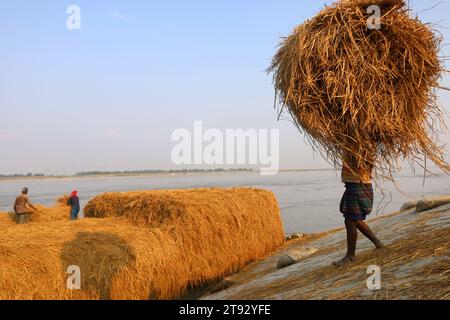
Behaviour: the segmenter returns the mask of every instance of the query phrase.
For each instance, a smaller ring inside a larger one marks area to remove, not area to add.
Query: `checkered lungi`
[[[374,198],[373,186],[370,184],[346,183],[346,190],[341,201],[340,210],[343,214],[346,219],[357,221],[362,221],[366,220],[367,216],[371,214],[373,208]]]

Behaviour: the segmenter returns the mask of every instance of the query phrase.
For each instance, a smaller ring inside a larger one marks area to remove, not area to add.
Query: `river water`
[[[11,211],[12,204],[23,186],[27,186],[30,190],[30,199],[35,203],[50,205],[60,196],[65,193],[69,193],[74,189],[79,190],[82,206],[92,197],[103,192],[159,189],[171,189],[213,187],[241,187],[248,186],[269,189],[275,193],[279,202],[286,231],[286,233],[313,233],[330,230],[343,225],[343,219],[339,211],[339,203],[345,187],[340,181],[338,172],[332,171],[312,171],[310,172],[282,172],[275,176],[262,176],[257,173],[208,174],[178,176],[130,177],[120,177],[85,179],[40,180],[20,181],[0,181],[0,211]],[[424,187],[423,177],[403,174],[398,176],[398,189],[390,183],[386,183],[382,186],[383,192],[377,189],[376,196],[375,208],[372,218],[399,210],[404,202],[426,196],[445,195],[450,195],[450,177],[444,175],[436,177],[428,177]]]

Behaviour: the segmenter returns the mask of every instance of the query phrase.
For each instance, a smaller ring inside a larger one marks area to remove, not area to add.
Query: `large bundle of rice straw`
[[[0,299],[172,299],[181,297],[187,290],[219,280],[254,260],[262,257],[279,247],[284,241],[284,234],[277,202],[272,192],[254,189],[207,189],[183,191],[163,191],[104,194],[92,199],[85,210],[87,218],[75,222],[57,221],[7,227],[0,236],[0,260],[2,264],[0,271]],[[66,283],[68,276],[66,272],[69,266],[78,266],[81,271],[81,290],[67,290]]]
[[[398,160],[408,160],[424,167],[425,157],[431,159],[438,167],[448,172],[450,167],[445,161],[444,149],[437,137],[446,129],[442,112],[437,102],[436,91],[439,87],[439,80],[444,72],[443,59],[438,56],[442,39],[438,33],[412,15],[403,0],[341,0],[321,11],[318,15],[298,26],[291,35],[284,39],[268,71],[273,73],[276,92],[282,107],[280,114],[287,110],[294,119],[296,124],[315,148],[319,150],[325,159],[338,166],[342,166],[342,155],[344,150],[355,156],[361,169],[371,170],[371,159],[376,156],[375,170],[385,177],[391,177],[398,167]],[[373,29],[368,27],[372,13],[368,14],[367,8],[372,5],[378,5],[381,10],[381,29]]]
[[[67,204],[68,196],[62,196],[56,200],[55,204],[51,207],[47,207],[40,205],[36,205],[37,210],[35,211],[30,210],[31,215],[31,222],[40,222],[38,223],[65,220],[69,220],[71,207]]]
[[[51,207],[47,207],[39,204],[35,205],[37,210],[30,209],[29,207],[27,211],[31,214],[31,219],[29,223],[37,223],[57,221],[63,220],[69,220],[70,214],[70,207],[67,203],[68,197],[66,196],[62,196],[55,201],[55,204]],[[0,226],[13,225],[17,223],[17,215],[13,212],[0,212]]]

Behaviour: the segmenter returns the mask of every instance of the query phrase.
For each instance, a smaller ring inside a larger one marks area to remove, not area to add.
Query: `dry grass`
[[[69,220],[71,207],[67,204],[68,196],[63,196],[58,198],[55,203],[53,207],[47,207],[39,205],[36,205],[37,211],[33,212],[31,209],[32,217],[31,222],[39,223],[56,221],[65,220]]]
[[[1,234],[0,255],[2,266],[0,273],[0,299],[148,299],[153,286],[161,288],[160,295],[167,296],[176,290],[177,280],[184,281],[188,275],[181,273],[186,271],[181,262],[181,253],[172,239],[166,236],[161,231],[133,227],[122,219],[85,219],[75,222],[58,221],[49,223],[23,225],[8,229]],[[66,291],[67,268],[73,264],[81,268],[82,291]]]
[[[347,267],[337,268],[331,265],[317,268],[306,271],[298,270],[298,272],[274,281],[268,285],[254,288],[226,297],[230,299],[268,299],[280,295],[280,291],[290,292],[288,299],[326,300],[361,300],[365,299],[374,300],[394,300],[409,299],[420,300],[424,299],[433,300],[450,299],[450,227],[441,228],[435,225],[428,225],[429,221],[444,213],[446,211],[439,211],[422,216],[414,222],[415,228],[410,230],[406,237],[396,240],[383,250],[368,250],[358,254],[356,262]],[[366,284],[367,276],[367,268],[371,265],[381,266],[382,276],[382,290],[372,292],[368,290]],[[306,259],[324,256],[336,251],[336,247],[324,247]],[[336,246],[341,247],[345,246],[345,241]]]
[[[30,223],[41,223],[64,220],[69,220],[70,212],[70,208],[67,204],[68,196],[62,196],[56,200],[54,205],[52,207],[48,207],[40,205],[34,205],[38,209],[35,211],[30,208],[29,207],[28,211],[31,215],[31,219]],[[14,212],[0,212],[0,226],[8,226],[15,225],[17,217]]]
[[[284,39],[268,71],[273,73],[276,93],[282,108],[279,112],[288,111],[299,128],[315,148],[320,151],[324,158],[338,166],[342,167],[342,153],[344,149],[356,157],[361,169],[371,171],[371,156],[376,155],[376,172],[382,177],[392,178],[392,173],[398,169],[398,161],[404,159],[425,167],[424,156],[449,173],[450,167],[444,160],[444,148],[439,144],[438,136],[446,129],[436,94],[440,79],[444,72],[443,59],[438,56],[442,40],[439,34],[410,13],[403,0],[348,0],[338,2],[322,10],[317,16],[297,27],[291,35]],[[366,11],[367,7],[376,3],[382,7],[381,30],[369,30],[367,23],[369,16]]]
[[[16,223],[14,219],[14,214],[9,212],[0,212],[0,228],[4,228],[8,226],[12,226],[16,224]]]
[[[117,193],[105,193],[90,200],[84,210],[85,216],[94,218],[113,217],[123,217],[138,226],[169,228],[181,223],[185,224],[185,228],[189,228],[188,224],[208,225],[213,224],[213,228],[221,229],[221,224],[225,223],[229,226],[227,232],[238,230],[246,226],[256,228],[251,224],[257,222],[257,226],[263,226],[266,222],[258,220],[267,215],[272,221],[273,230],[279,231],[281,227],[281,220],[273,221],[273,212],[279,213],[277,200],[271,191],[248,188],[220,189],[214,188],[211,189],[142,191]]]
[[[253,189],[234,189],[228,190],[206,189],[185,191],[163,191],[109,194],[102,195],[91,200],[86,210],[87,216],[98,216],[74,222],[62,221],[35,223],[7,228],[0,236],[0,260],[2,264],[0,271],[0,299],[171,299],[179,297],[189,288],[204,285],[228,275],[279,247],[285,239],[277,201],[271,192]],[[71,265],[80,266],[82,273],[82,291],[66,291],[66,268]]]
[[[359,257],[357,263],[343,270],[335,270],[331,267],[322,269],[329,278],[339,271],[346,275],[334,283],[335,287],[343,287],[351,281],[349,275],[364,275],[368,265],[382,266],[383,282],[383,290],[371,294],[366,290],[364,281],[351,289],[339,291],[333,294],[323,297],[318,291],[312,294],[308,299],[325,299],[334,300],[365,299],[369,298],[376,299],[447,299],[450,292],[450,247],[448,242],[449,228],[430,232],[422,230],[405,239],[397,241],[386,249],[376,252],[367,252]],[[308,275],[314,277],[315,275]]]

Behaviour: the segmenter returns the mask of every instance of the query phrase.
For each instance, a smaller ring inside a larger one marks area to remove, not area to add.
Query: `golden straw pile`
[[[47,207],[40,205],[35,205],[36,211],[30,208],[26,211],[31,214],[31,223],[37,223],[57,221],[62,220],[69,220],[70,214],[70,206],[67,205],[68,196],[62,196],[56,200],[53,207]],[[0,226],[15,225],[17,220],[17,215],[13,212],[0,212]]]
[[[450,167],[445,161],[444,148],[438,143],[438,137],[445,129],[442,113],[437,101],[436,91],[439,87],[439,80],[444,72],[443,61],[438,55],[442,38],[429,26],[411,15],[403,0],[348,0],[338,2],[322,10],[318,15],[298,26],[291,35],[284,39],[268,71],[273,73],[276,93],[282,107],[280,115],[286,110],[292,116],[296,124],[314,147],[319,150],[325,159],[338,166],[342,166],[342,154],[345,149],[356,158],[360,168],[371,171],[370,159],[376,155],[376,172],[389,178],[398,168],[398,160],[405,160],[426,166],[425,156],[446,172],[450,171]],[[370,5],[378,5],[381,9],[381,29],[369,29],[368,22],[373,23],[367,10]]]
[[[32,214],[31,219],[32,222],[49,222],[63,220],[69,220],[70,216],[70,212],[71,208],[67,203],[68,199],[68,196],[64,196],[57,199],[53,207],[49,208],[40,205],[36,205],[37,211],[30,210],[28,211]]]
[[[254,260],[262,257],[279,247],[284,241],[284,234],[277,202],[272,192],[254,189],[203,189],[183,191],[161,191],[105,194],[92,199],[85,210],[88,218],[73,222],[68,221],[36,222],[26,225],[5,227],[0,237],[0,289],[0,299],[172,299],[182,297],[189,289],[209,284],[230,274]],[[65,273],[70,266],[79,266],[81,271],[81,290],[68,290],[66,284],[69,275]]]
[[[15,218],[15,214],[8,212],[0,212],[0,228],[3,228],[7,226],[11,226],[16,224]]]

